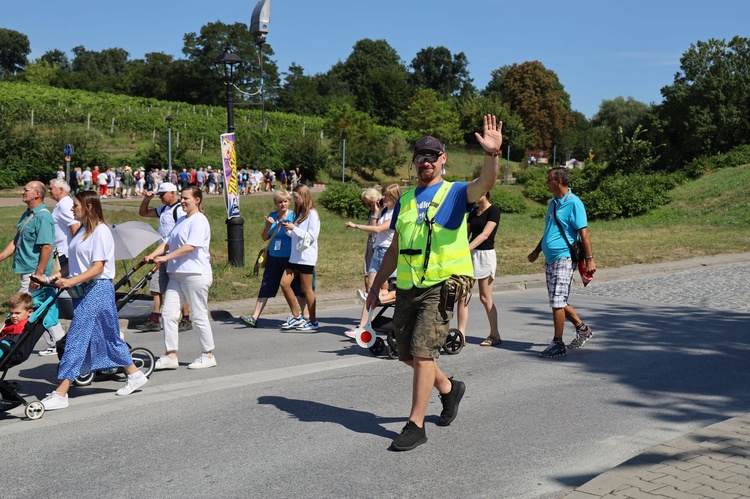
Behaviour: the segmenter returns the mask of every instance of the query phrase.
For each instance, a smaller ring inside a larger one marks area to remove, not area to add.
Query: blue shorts
[[[265,269],[263,275],[258,298],[272,298],[276,296],[279,288],[281,279],[288,264],[289,257],[276,257],[268,255]],[[300,286],[299,276],[295,276],[292,285],[292,289],[297,297],[304,296]],[[313,291],[315,288],[315,278],[313,278]]]

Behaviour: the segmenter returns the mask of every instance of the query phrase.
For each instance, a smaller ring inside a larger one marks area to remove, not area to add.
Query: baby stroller
[[[141,261],[130,270],[118,281],[114,285],[116,292],[115,296],[119,318],[138,321],[147,319],[153,308],[153,297],[149,294],[138,294],[139,291],[144,288],[158,271],[159,264],[155,265],[131,287],[130,291],[124,292],[118,292],[119,289],[126,285],[130,285],[130,281],[134,274],[140,270],[147,262]],[[73,311],[72,299],[67,293],[63,293],[59,299],[60,317],[68,320],[72,319]]]
[[[392,321],[393,319],[392,310],[395,306],[395,302],[388,303],[379,305],[380,309],[371,319],[369,326],[371,328],[366,327],[357,336],[357,341],[362,347],[367,347],[372,355],[379,356],[385,352],[388,358],[397,359],[398,357],[397,345],[395,339]],[[454,355],[459,353],[462,349],[464,345],[464,337],[460,330],[451,327],[448,332],[445,343],[442,348],[445,353],[449,355]],[[385,340],[376,334],[387,336]],[[390,315],[386,314],[391,309]],[[367,338],[367,341],[361,341]]]
[[[25,398],[20,395],[21,387],[17,382],[5,380],[8,369],[26,361],[32,352],[36,344],[48,327],[58,323],[58,313],[56,300],[61,291],[53,288],[42,288],[32,294],[36,309],[29,319],[20,337],[7,353],[0,360],[0,397],[0,410],[7,412],[23,404],[25,408],[25,414],[28,419],[35,420],[41,418],[45,410],[43,404],[39,401],[28,402]]]

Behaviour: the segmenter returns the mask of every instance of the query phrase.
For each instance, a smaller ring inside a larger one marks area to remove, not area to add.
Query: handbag
[[[55,248],[53,255],[53,260],[51,274],[55,274],[59,272],[60,272],[61,268],[60,260],[59,259],[59,255],[56,249]]]
[[[253,274],[254,276],[258,276],[261,269],[265,268],[267,260],[268,254],[268,250],[272,241],[276,236],[281,225],[277,220],[277,225],[276,229],[273,234],[270,238],[268,243],[264,247],[260,249],[254,265]]]
[[[313,243],[314,239],[312,235],[306,230],[304,236],[300,237],[297,242],[296,246],[296,250],[301,253],[310,247]],[[308,218],[307,228],[309,228],[309,213]]]
[[[71,298],[76,299],[81,299],[85,297],[88,292],[92,289],[97,282],[96,278],[83,283],[69,287],[66,290]]]
[[[568,239],[566,234],[561,224],[556,216],[556,204],[553,210],[553,216],[558,228],[570,251],[571,259],[573,264],[577,264],[579,262],[584,260],[585,255],[583,246],[579,240],[577,240],[571,244]]]

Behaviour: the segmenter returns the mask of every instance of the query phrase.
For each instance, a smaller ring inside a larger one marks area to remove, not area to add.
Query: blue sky
[[[734,35],[749,37],[750,0],[716,0],[708,3],[691,0],[632,0],[619,2],[604,0],[542,0],[525,2],[504,0],[363,1],[351,0],[272,0],[270,31],[268,37],[280,71],[284,72],[293,61],[303,67],[307,75],[326,71],[338,61],[347,59],[357,39],[386,39],[408,66],[420,48],[445,46],[453,53],[464,52],[469,60],[469,70],[478,89],[487,85],[491,71],[504,65],[538,60],[555,72],[571,97],[572,107],[591,118],[603,100],[629,96],[646,103],[661,102],[660,88],[672,83],[679,66],[679,58],[694,43],[712,38],[730,40]],[[92,51],[115,47],[126,49],[132,58],[142,58],[146,52],[163,52],[182,58],[183,36],[212,21],[248,23],[256,1],[220,2],[213,0],[131,0],[124,2],[38,0],[32,3],[0,0],[0,27],[18,30],[30,38],[33,60],[52,48],[69,51],[79,44]]]

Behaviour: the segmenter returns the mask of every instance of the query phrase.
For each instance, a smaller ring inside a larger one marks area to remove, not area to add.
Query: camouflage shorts
[[[441,300],[441,292],[442,284],[427,288],[397,289],[396,301],[393,322],[399,360],[404,361],[412,360],[413,357],[431,358],[435,359],[439,357],[440,351],[446,339],[452,312],[447,312]]]

